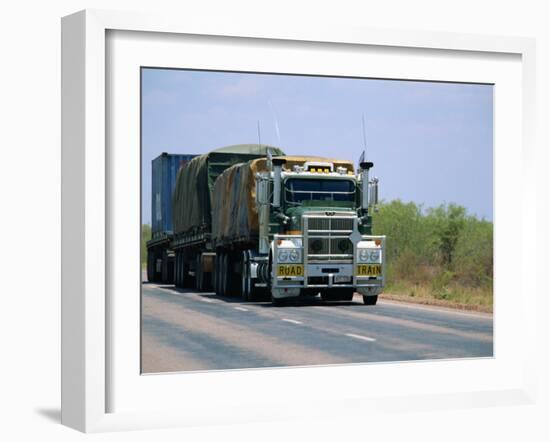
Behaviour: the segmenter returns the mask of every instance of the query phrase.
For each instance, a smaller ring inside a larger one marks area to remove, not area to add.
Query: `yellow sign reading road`
[[[278,267],[278,271],[277,275],[281,277],[299,277],[304,276],[304,270],[303,265],[279,265]]]

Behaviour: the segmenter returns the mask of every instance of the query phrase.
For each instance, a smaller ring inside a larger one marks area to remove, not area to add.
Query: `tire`
[[[175,261],[174,257],[169,257],[167,253],[166,257],[166,261],[167,273],[166,283],[172,285],[174,284],[174,279]]]
[[[250,266],[247,258],[248,254],[247,251],[243,251],[241,255],[241,263],[240,294],[242,298],[245,302],[253,300],[253,296],[251,284],[250,273]]]
[[[364,296],[363,294],[363,303],[366,305],[377,305],[378,295],[372,296]]]
[[[179,277],[179,269],[180,255],[178,251],[175,252],[174,272],[174,283],[175,287],[179,287],[180,282]]]
[[[147,254],[147,278],[148,282],[154,282],[154,253],[152,249],[148,249]]]
[[[241,286],[240,276],[235,273],[234,270],[235,261],[240,258],[235,256],[235,253],[228,252],[224,255],[225,257],[225,290],[224,292],[226,296],[235,296],[236,294],[240,294],[240,284]]]
[[[181,274],[180,275],[181,287],[184,288],[192,288],[192,283],[191,278],[189,274],[189,263],[186,254],[183,250],[181,254],[180,265],[180,270]]]
[[[253,283],[251,281],[251,292],[249,295],[249,299],[252,301],[258,301],[260,300],[265,301],[269,301],[268,290],[266,287],[255,287]]]
[[[179,287],[181,288],[185,288],[186,286],[185,275],[186,277],[185,271],[186,273],[185,262],[185,255],[183,250],[180,250],[179,257],[178,272],[179,270]]]
[[[168,272],[169,274],[168,265],[168,260],[167,251],[165,248],[162,252],[162,256],[161,275],[161,283],[165,284],[168,283],[169,277]]]
[[[195,287],[199,292],[203,292],[204,290],[204,282],[202,268],[201,261],[201,257],[200,253],[196,256],[195,261]]]
[[[281,299],[273,297],[272,293],[271,295],[271,302],[274,307],[281,307],[285,305],[285,303],[284,299]]]
[[[185,258],[184,253],[181,249],[176,255],[176,265],[175,263],[176,271],[176,286],[179,288],[185,288]]]
[[[199,254],[196,259],[195,264],[196,268],[195,273],[195,285],[198,291],[203,292],[208,292],[211,288],[211,277],[212,273],[208,272],[204,272],[203,267],[203,261],[202,254]]]
[[[218,252],[214,258],[214,267],[212,277],[213,286],[215,294],[218,296],[220,295],[219,284],[220,279],[219,274],[219,268],[220,256]]]
[[[221,267],[220,272],[221,277],[220,286],[220,294],[223,296],[227,296],[228,292],[228,257],[227,253],[222,253],[220,267]]]
[[[269,255],[268,265],[270,277],[268,282],[268,286],[267,290],[271,301],[272,306],[277,307],[281,307],[285,305],[286,301],[283,299],[275,298],[272,293],[271,277],[272,269],[272,258],[271,251]]]
[[[345,290],[341,295],[340,300],[345,301],[352,301],[354,296],[355,291],[352,289],[343,289]]]

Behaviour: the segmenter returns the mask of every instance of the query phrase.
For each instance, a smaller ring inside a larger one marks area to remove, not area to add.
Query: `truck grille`
[[[351,242],[348,238],[326,238],[310,237],[308,240],[308,255],[323,255],[327,254],[332,255],[334,254],[339,255],[352,255],[352,250],[353,246]]]
[[[315,231],[342,231],[350,234],[353,230],[354,217],[343,218],[321,217],[307,217],[308,229],[307,227],[308,232]]]
[[[307,248],[308,260],[315,261],[341,260],[346,261],[351,261],[353,254],[353,245],[349,238],[349,234],[352,233],[354,224],[354,217],[330,217],[304,217],[304,232],[307,232]]]

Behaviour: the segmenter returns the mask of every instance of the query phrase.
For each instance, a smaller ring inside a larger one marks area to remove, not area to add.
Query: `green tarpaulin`
[[[211,199],[215,181],[226,169],[238,163],[246,162],[254,158],[266,157],[268,148],[271,150],[273,156],[284,155],[283,151],[272,146],[253,144],[243,144],[221,148],[194,158],[181,168],[178,173],[172,200],[173,206],[173,225],[175,234],[184,233],[193,231],[210,232],[211,224]]]
[[[215,242],[229,242],[237,240],[252,240],[258,237],[259,229],[259,222],[255,199],[256,195],[255,181],[256,173],[267,170],[266,158],[260,158],[243,163],[234,165],[223,172],[215,182],[212,195],[212,237]],[[305,162],[328,162],[333,164],[334,168],[341,167],[345,168],[349,174],[354,172],[353,163],[346,160],[340,160],[321,157],[291,156],[280,156],[286,161],[284,168],[291,171],[294,165],[303,166]]]

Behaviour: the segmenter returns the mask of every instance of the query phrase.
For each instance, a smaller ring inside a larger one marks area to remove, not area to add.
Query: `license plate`
[[[340,283],[351,282],[351,277],[349,276],[340,275],[336,275],[334,276],[334,280],[336,283]]]
[[[357,268],[357,276],[377,276],[381,275],[382,271],[382,266],[379,264],[371,264],[369,265],[358,265]]]
[[[304,269],[303,265],[279,265],[278,267],[278,271],[277,275],[281,277],[299,277],[304,276]]]

